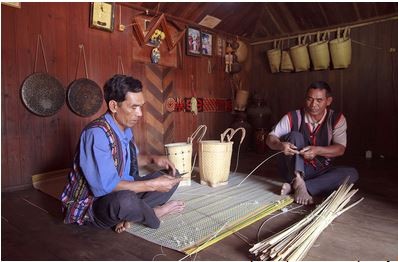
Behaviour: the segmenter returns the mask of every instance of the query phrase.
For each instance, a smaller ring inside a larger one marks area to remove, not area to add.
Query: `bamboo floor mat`
[[[237,186],[244,178],[247,174],[236,173],[235,175],[230,175],[228,185],[216,187],[215,188],[206,186],[193,181],[191,186],[179,187],[171,199],[185,201],[186,206],[183,212],[178,214],[171,214],[166,216],[161,219],[161,226],[157,229],[153,229],[137,224],[133,224],[127,232],[162,246],[189,254],[193,254],[268,215],[284,207],[292,202],[292,198],[276,194],[280,189],[281,183],[254,176],[248,179],[239,186]]]

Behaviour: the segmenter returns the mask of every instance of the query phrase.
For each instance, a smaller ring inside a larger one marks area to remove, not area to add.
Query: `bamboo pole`
[[[339,27],[340,28],[348,27],[352,28],[356,28],[366,26],[373,24],[389,21],[398,19],[398,15],[391,16],[389,16],[385,18],[380,18],[376,20],[373,20],[356,24],[351,24],[341,25],[338,27],[330,27],[316,30],[316,31],[310,30],[312,31],[306,31],[298,33],[293,36],[289,36],[271,39],[252,42],[251,41],[250,45],[258,45],[262,44],[271,43],[275,41],[293,39],[297,39],[298,35],[311,35],[309,36],[315,35],[320,31],[332,31],[330,32],[337,31]]]
[[[334,219],[351,208],[355,206],[363,200],[363,197],[346,208],[346,206],[358,190],[351,190],[353,184],[348,184],[348,179],[346,179],[343,184],[315,209],[303,219],[286,229],[254,245],[249,251],[261,260],[273,260],[277,261],[284,260],[302,260],[305,256],[323,231]]]

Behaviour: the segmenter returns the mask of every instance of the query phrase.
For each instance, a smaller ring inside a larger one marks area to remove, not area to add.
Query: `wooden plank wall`
[[[323,80],[329,82],[333,90],[334,98],[332,108],[344,112],[348,122],[348,146],[346,154],[364,156],[366,150],[372,150],[375,157],[398,157],[398,77],[397,52],[389,52],[390,48],[395,48],[398,52],[398,21],[394,20],[351,29],[352,39],[361,43],[352,43],[352,64],[348,69],[271,74],[265,52],[272,48],[272,44],[254,45],[253,55],[252,78],[251,92],[256,92],[267,100],[273,112],[274,122],[278,120],[288,111],[303,105],[304,94],[307,87],[312,81]],[[296,41],[290,40],[290,46],[295,45]],[[284,46],[288,45],[286,40]]]
[[[147,59],[148,63],[134,61],[134,48],[138,48],[131,26],[122,33],[116,30],[112,33],[89,28],[89,3],[23,3],[20,9],[1,5],[2,44],[1,111],[2,152],[1,185],[3,190],[17,189],[31,185],[31,175],[70,167],[75,148],[82,128],[90,121],[106,111],[105,102],[97,114],[87,118],[78,117],[65,105],[55,115],[48,117],[39,117],[29,112],[23,104],[20,97],[20,88],[24,79],[33,72],[33,68],[37,35],[42,34],[50,74],[58,78],[65,87],[75,79],[75,72],[79,50],[78,45],[83,43],[85,47],[89,77],[102,87],[106,80],[118,71],[118,56],[122,56],[125,72],[143,80],[144,85],[149,83],[145,73],[148,68],[149,54]],[[199,57],[185,56],[185,51],[177,68],[166,68],[160,69],[164,77],[166,72],[172,74],[162,78],[163,100],[165,95],[184,97],[191,97],[192,74],[194,87],[198,97],[221,98],[230,98],[231,94],[223,70],[221,57]],[[201,113],[197,116],[187,113],[173,113],[174,123],[168,123],[169,129],[165,130],[164,142],[184,141],[201,124],[206,124],[209,129],[205,138],[214,139],[232,122],[231,113]],[[142,121],[134,129],[141,152],[151,152],[160,150],[147,142],[151,137],[146,121]],[[133,12],[129,7],[121,6],[122,23],[127,26],[131,21]],[[120,5],[116,4],[115,29],[118,25]],[[44,70],[44,60],[39,55],[38,70]],[[212,73],[208,73],[208,59],[213,67]],[[81,65],[78,77],[85,76]],[[174,131],[170,134],[170,125]],[[167,89],[172,82],[172,89]]]

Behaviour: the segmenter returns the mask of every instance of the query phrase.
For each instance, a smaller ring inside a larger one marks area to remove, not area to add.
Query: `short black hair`
[[[116,74],[105,83],[104,88],[104,98],[108,106],[109,101],[114,100],[117,102],[124,102],[127,92],[131,92],[135,93],[142,92],[142,85],[141,81],[129,76],[124,75]]]
[[[313,89],[326,90],[326,97],[331,97],[332,95],[332,91],[328,83],[324,81],[317,81],[312,83],[311,83],[309,87],[307,89],[307,94],[309,90],[309,89]]]

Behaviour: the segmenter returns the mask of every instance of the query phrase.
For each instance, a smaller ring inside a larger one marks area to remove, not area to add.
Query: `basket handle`
[[[232,128],[227,128],[221,135],[221,143],[224,142],[224,139],[227,135],[227,139],[229,137],[228,134],[230,131],[232,135],[232,132],[235,130]]]
[[[322,38],[322,41],[325,41],[326,40],[326,36],[329,41],[330,39],[330,31],[326,30],[328,31],[324,31]]]
[[[345,39],[349,38],[350,34],[350,27],[346,27],[343,34],[343,39]]]
[[[227,135],[228,141],[232,141],[231,140],[236,133],[237,132],[240,130],[242,131],[242,134],[240,142],[241,145],[245,137],[246,133],[246,132],[245,128],[241,127],[239,129],[238,127],[235,131],[234,129],[230,136]]]
[[[205,134],[207,130],[207,126],[205,125],[200,125],[193,133],[189,138],[188,136],[187,143],[190,144],[191,144],[196,137],[202,129],[203,130],[202,134],[199,137],[197,141],[201,141]]]
[[[336,37],[339,41],[341,37],[340,36],[340,28],[338,28],[336,34],[337,37]]]

